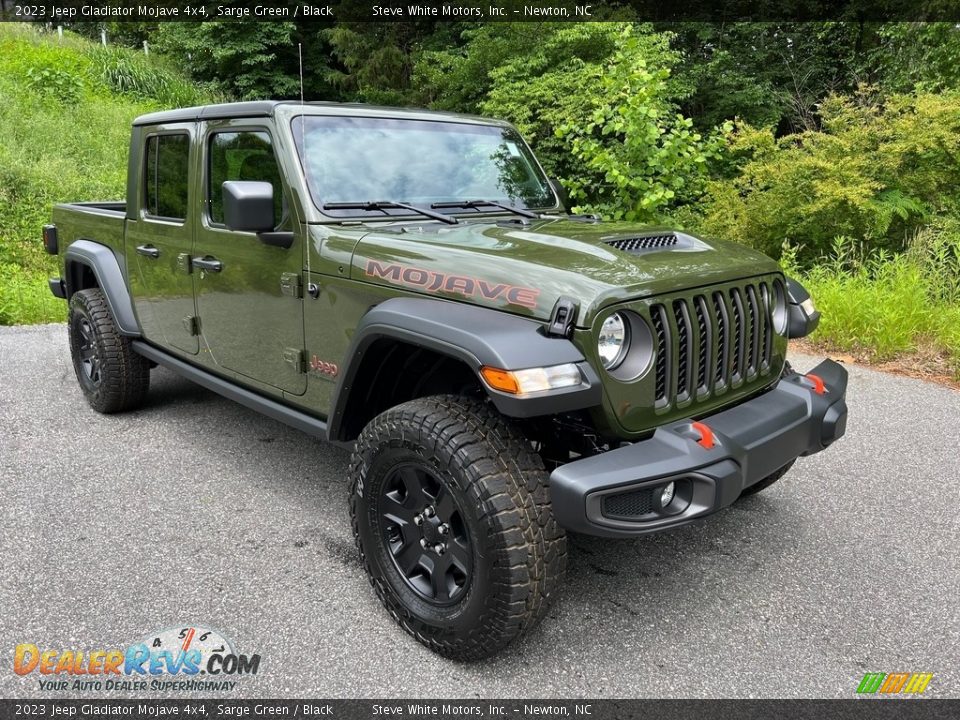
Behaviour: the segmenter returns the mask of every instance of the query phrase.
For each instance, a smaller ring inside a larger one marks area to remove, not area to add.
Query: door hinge
[[[188,253],[180,253],[177,257],[177,266],[180,271],[186,274],[192,274],[192,266],[191,255]]]
[[[190,336],[198,336],[200,333],[200,322],[198,316],[187,316],[182,319],[183,326]]]
[[[306,354],[303,349],[291,348],[285,348],[283,352],[283,360],[294,368],[295,372],[299,374],[306,374],[307,370],[306,358]]]
[[[300,273],[282,273],[280,281],[282,294],[295,298],[302,298],[302,283]]]

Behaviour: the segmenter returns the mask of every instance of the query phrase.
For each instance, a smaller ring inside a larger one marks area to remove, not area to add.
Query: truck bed
[[[73,242],[80,239],[92,240],[111,247],[115,253],[122,254],[126,208],[126,201],[99,201],[95,202],[64,203],[55,205],[53,209],[53,222],[57,226],[60,239],[60,254]]]

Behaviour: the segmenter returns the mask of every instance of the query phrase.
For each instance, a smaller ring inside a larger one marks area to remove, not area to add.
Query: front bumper
[[[611,537],[636,536],[680,526],[732,504],[745,488],[759,482],[798,457],[819,452],[844,434],[847,414],[845,399],[848,372],[840,365],[827,359],[811,371],[810,377],[794,373],[786,376],[772,389],[737,406],[699,420],[713,432],[713,448],[692,420],[675,422],[657,429],[651,439],[563,465],[550,475],[553,512],[560,525],[574,532]],[[677,497],[664,509],[658,509],[654,490],[673,480]],[[809,377],[822,379],[823,387]]]

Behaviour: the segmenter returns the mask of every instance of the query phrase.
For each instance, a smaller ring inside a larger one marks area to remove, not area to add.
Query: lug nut
[[[418,515],[414,516],[413,520],[414,524],[418,526],[422,525],[423,521],[423,517],[422,516],[418,514]]]
[[[427,547],[427,542],[425,538],[421,538],[420,540],[420,544],[422,548],[426,549]]]
[[[434,552],[439,555],[444,554],[446,547],[443,543],[437,543],[433,548]]]
[[[424,515],[429,518],[429,517],[433,517],[435,515],[435,511],[433,507],[432,506],[428,506],[424,511]]]
[[[439,534],[444,535],[448,534],[449,532],[449,527],[445,524],[441,524],[437,529]]]

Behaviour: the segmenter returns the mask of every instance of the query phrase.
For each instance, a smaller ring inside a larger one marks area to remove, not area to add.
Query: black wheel
[[[132,350],[129,338],[119,333],[102,291],[98,289],[88,289],[76,292],[71,298],[68,322],[69,343],[75,371],[83,393],[93,409],[102,413],[112,413],[136,408],[143,403],[149,387],[149,362]]]
[[[758,482],[744,489],[741,494],[741,498],[758,493],[771,486],[784,476],[790,470],[796,461],[792,460],[781,468]]]
[[[435,396],[409,402],[380,414],[361,432],[352,455],[350,508],[356,542],[373,587],[390,614],[407,632],[439,654],[459,660],[477,660],[493,654],[541,620],[559,590],[566,566],[566,535],[553,518],[544,466],[525,438],[486,403],[455,396]]]

